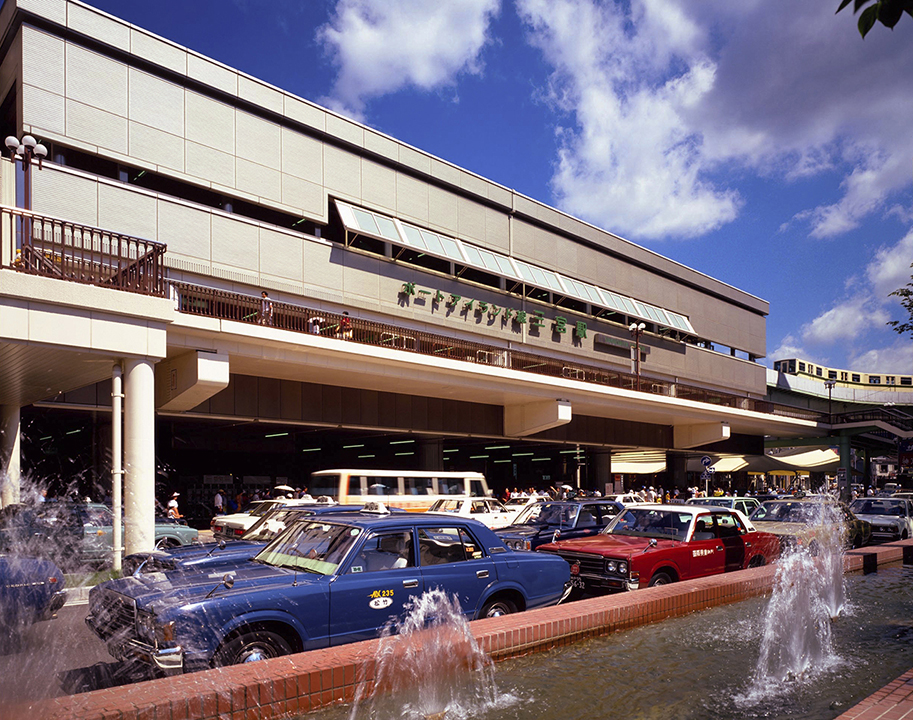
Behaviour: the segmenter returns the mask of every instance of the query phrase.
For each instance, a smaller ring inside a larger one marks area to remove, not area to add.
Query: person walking
[[[217,491],[214,497],[213,503],[214,509],[216,515],[220,515],[224,514],[224,495],[221,489]]]
[[[273,325],[273,303],[266,291],[262,291],[261,296],[260,324],[265,325]]]

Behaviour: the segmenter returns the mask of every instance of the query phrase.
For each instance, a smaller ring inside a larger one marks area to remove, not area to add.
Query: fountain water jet
[[[743,699],[752,704],[771,692],[776,693],[784,681],[804,681],[835,666],[840,660],[833,647],[831,620],[839,616],[845,601],[844,564],[843,557],[846,535],[841,508],[835,502],[809,503],[812,512],[810,541],[789,547],[779,561],[773,592],[762,618],[762,632],[759,657],[753,681]]]
[[[363,680],[357,691],[349,719],[369,718],[373,720],[390,717],[424,720],[446,720],[476,717],[487,709],[511,703],[511,696],[499,695],[494,679],[493,662],[479,648],[461,611],[456,598],[436,588],[415,598],[408,607],[404,619],[391,621],[384,627],[376,664],[373,696],[366,698],[368,687]]]

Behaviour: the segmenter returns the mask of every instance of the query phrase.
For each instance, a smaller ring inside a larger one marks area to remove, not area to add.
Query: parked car
[[[302,498],[283,498],[263,500],[252,504],[246,511],[227,515],[213,516],[210,526],[215,539],[236,540],[243,536],[246,531],[273,508],[279,506],[293,506],[318,504],[325,505],[335,505],[334,501],[327,497],[322,497],[316,500],[309,496]]]
[[[18,647],[20,634],[28,625],[53,618],[65,601],[64,577],[59,567],[49,560],[0,554],[0,636],[5,640],[0,645],[0,655],[5,651],[15,651]]]
[[[258,553],[287,526],[296,521],[316,514],[354,512],[360,511],[362,506],[350,505],[299,505],[287,506],[274,504],[268,512],[263,516],[238,539],[186,546],[167,550],[131,554],[124,558],[123,565],[124,575],[136,572],[157,572],[178,570],[183,572],[205,570],[211,573],[222,567],[227,569],[244,562]]]
[[[427,512],[454,514],[465,517],[470,517],[481,522],[490,528],[499,528],[510,524],[515,518],[519,511],[505,507],[500,501],[492,498],[442,498],[433,503]]]
[[[508,547],[515,550],[534,550],[541,545],[559,538],[569,538],[595,535],[603,528],[623,509],[623,505],[617,502],[600,499],[578,501],[554,501],[532,504],[519,514],[510,525],[495,531]]]
[[[570,575],[567,563],[550,555],[511,552],[488,528],[470,519],[413,513],[389,513],[378,507],[372,512],[328,515],[293,524],[252,559],[217,581],[207,572],[142,574],[104,582],[90,591],[88,625],[116,658],[138,657],[169,673],[209,667],[229,665],[376,637],[387,621],[405,612],[408,603],[428,589],[439,588],[456,595],[467,618],[487,617],[554,604],[561,598]]]
[[[807,547],[812,554],[817,554],[822,544],[860,547],[870,542],[872,531],[870,523],[855,517],[845,504],[827,495],[801,496],[764,502],[749,518],[758,529],[780,536],[783,549]]]
[[[741,496],[718,496],[716,497],[707,497],[691,498],[685,503],[691,505],[716,506],[739,510],[747,517],[762,504],[755,497]]]
[[[768,564],[780,556],[780,544],[777,536],[756,530],[748,518],[736,510],[706,506],[641,504],[626,507],[602,533],[591,537],[562,540],[540,546],[539,552],[556,554],[570,564],[571,583],[578,589],[630,590]]]
[[[605,495],[603,499],[614,501],[626,505],[642,503],[643,499],[633,492],[626,492],[628,493],[611,494]]]
[[[872,529],[872,535],[873,539],[896,540],[903,540],[913,537],[913,502],[904,498],[895,497],[881,498],[870,497],[857,499],[850,504],[849,509],[858,519],[870,522]]]
[[[100,503],[60,501],[42,503],[35,508],[34,516],[38,524],[32,529],[36,535],[44,533],[48,543],[61,549],[60,561],[67,565],[74,563],[103,563],[110,560],[113,549],[113,514],[110,508]],[[166,548],[187,545],[198,541],[199,531],[178,521],[157,517],[154,530],[156,546]]]

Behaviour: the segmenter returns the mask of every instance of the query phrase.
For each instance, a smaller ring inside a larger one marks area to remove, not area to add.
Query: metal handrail
[[[166,246],[161,243],[37,214],[23,209],[0,206],[0,242],[3,248],[3,265],[26,273],[154,296],[165,297],[167,290],[163,263]]]
[[[631,390],[637,390],[636,375],[546,356],[454,338],[306,307],[187,283],[173,282],[178,312],[270,326],[289,331],[311,333],[347,341],[501,368]],[[640,391],[649,394],[661,395],[770,414],[820,421],[826,416],[822,413],[779,405],[766,401],[650,378],[641,374]]]

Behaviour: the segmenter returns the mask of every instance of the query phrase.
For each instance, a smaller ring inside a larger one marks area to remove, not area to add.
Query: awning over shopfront
[[[792,475],[814,472],[835,473],[840,465],[839,453],[833,448],[820,449],[794,448],[789,449],[779,449],[775,455],[752,455],[710,456],[714,459],[710,466],[717,473],[723,474],[741,472]],[[612,472],[618,474],[653,474],[665,471],[666,467],[665,457],[661,453],[653,452],[629,452],[612,455]],[[688,458],[687,471],[700,474],[705,469],[699,456]]]

